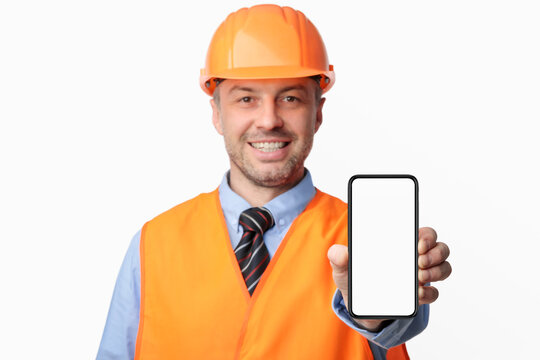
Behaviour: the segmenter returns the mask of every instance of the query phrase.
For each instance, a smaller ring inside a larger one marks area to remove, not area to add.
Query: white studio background
[[[1,238],[0,359],[92,359],[97,351],[117,273],[132,235],[150,218],[184,200],[217,187],[228,165],[223,143],[211,125],[208,98],[198,87],[198,77],[212,33],[227,14],[254,1],[201,2],[157,1],[20,1],[3,1],[0,5],[0,206]],[[355,173],[413,173],[420,182],[420,225],[435,227],[441,239],[451,247],[452,276],[439,286],[441,298],[432,306],[430,324],[424,333],[407,343],[412,359],[526,359],[536,341],[540,298],[538,279],[540,176],[539,164],[540,78],[540,5],[534,1],[421,1],[317,2],[305,0],[286,3],[303,11],[320,28],[337,75],[336,85],[327,95],[324,121],[307,164],[318,187],[345,200],[347,179]]]

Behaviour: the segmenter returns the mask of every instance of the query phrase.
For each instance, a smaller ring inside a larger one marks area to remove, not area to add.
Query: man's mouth
[[[258,150],[265,152],[273,152],[278,150],[284,147],[290,143],[288,142],[253,142],[248,144],[252,145],[251,146]]]

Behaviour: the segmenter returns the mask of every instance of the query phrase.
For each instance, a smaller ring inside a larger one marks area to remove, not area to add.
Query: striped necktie
[[[245,210],[240,216],[239,223],[243,227],[244,231],[243,235],[235,250],[235,254],[248,290],[251,296],[252,295],[260,279],[270,260],[269,253],[263,239],[263,233],[274,225],[274,220],[269,210],[263,207],[256,207]]]

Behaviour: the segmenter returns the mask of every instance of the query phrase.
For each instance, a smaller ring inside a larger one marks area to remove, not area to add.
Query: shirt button
[[[281,227],[282,226],[285,224],[285,220],[283,219],[279,219],[278,223]]]

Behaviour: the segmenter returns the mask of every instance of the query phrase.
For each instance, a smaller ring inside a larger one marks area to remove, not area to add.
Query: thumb
[[[342,245],[335,244],[330,247],[327,254],[329,260],[331,265],[334,272],[340,274],[344,273],[348,273],[348,250],[346,246]]]
[[[333,270],[333,278],[335,283],[337,287],[341,292],[346,304],[347,303],[348,295],[348,248],[343,245],[336,245],[331,246],[328,251],[327,255]]]

